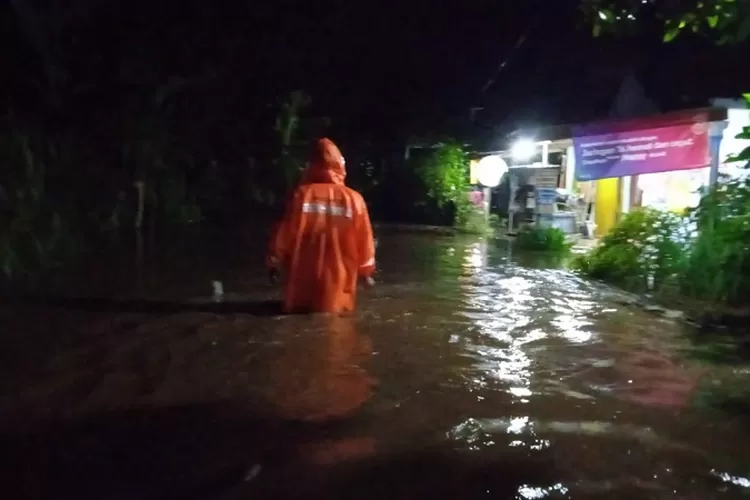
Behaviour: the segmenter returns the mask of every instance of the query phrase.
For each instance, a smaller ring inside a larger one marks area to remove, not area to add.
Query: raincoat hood
[[[301,184],[328,183],[343,185],[346,175],[345,164],[345,160],[338,147],[330,139],[324,138],[318,140],[315,145],[309,161],[308,167],[304,171]]]

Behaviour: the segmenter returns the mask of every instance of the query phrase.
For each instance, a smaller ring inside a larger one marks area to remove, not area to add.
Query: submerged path
[[[107,299],[6,303],[0,309],[3,338],[0,397],[0,430],[10,463],[1,469],[8,498],[102,499],[357,498],[741,498],[750,493],[748,431],[744,424],[696,404],[696,398],[718,375],[685,359],[681,324],[618,303],[616,292],[558,270],[520,266],[509,251],[469,239],[403,234],[380,235],[378,287],[363,293],[356,318],[278,317],[271,302],[279,293],[267,284],[254,252],[197,252],[157,259],[138,276],[128,267],[94,270],[84,291]],[[211,304],[210,282],[221,279],[227,294],[223,305]]]

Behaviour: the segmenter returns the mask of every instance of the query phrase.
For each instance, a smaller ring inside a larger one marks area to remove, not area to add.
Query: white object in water
[[[223,285],[221,281],[216,280],[212,282],[213,292],[213,300],[216,302],[221,302],[224,296],[224,292]]]

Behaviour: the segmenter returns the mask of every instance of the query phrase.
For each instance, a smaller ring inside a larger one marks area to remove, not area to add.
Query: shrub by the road
[[[601,240],[600,244],[589,253],[577,257],[573,262],[573,268],[590,277],[607,282],[632,291],[641,292],[659,288],[671,282],[679,275],[685,253],[689,231],[685,218],[674,213],[650,209],[638,209],[629,213]]]
[[[537,252],[546,252],[560,254],[565,254],[569,252],[572,246],[567,240],[565,233],[558,228],[541,226],[532,226],[521,231],[518,235],[516,242],[517,247],[522,250]]]
[[[750,306],[750,180],[735,180],[722,183],[703,196],[699,205],[683,214],[647,209],[638,209],[626,215],[602,240],[594,250],[574,259],[573,268],[591,278],[601,280],[635,292],[651,291],[669,299],[688,299],[727,306]]]

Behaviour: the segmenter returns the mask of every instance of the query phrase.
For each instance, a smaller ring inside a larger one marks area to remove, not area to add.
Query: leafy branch
[[[591,24],[594,36],[598,36],[608,33],[625,33],[635,30],[642,23],[656,21],[663,25],[663,40],[668,43],[684,33],[703,34],[716,39],[718,44],[736,43],[750,38],[750,0],[581,0],[580,6],[587,21]]]

